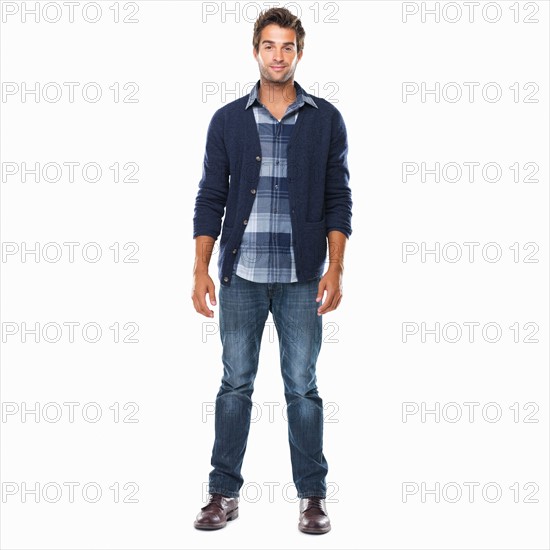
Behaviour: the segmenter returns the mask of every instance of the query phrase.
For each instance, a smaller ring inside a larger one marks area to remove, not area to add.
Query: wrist
[[[344,265],[343,262],[339,261],[329,261],[329,264],[328,271],[332,272],[336,272],[343,273],[344,269]]]

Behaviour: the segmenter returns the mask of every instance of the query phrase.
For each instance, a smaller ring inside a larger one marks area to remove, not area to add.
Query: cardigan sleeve
[[[214,114],[208,127],[205,152],[203,162],[203,170],[195,202],[193,222],[193,238],[202,235],[207,235],[217,239],[221,230],[221,223],[226,203],[229,186],[230,165],[224,141],[224,114],[221,107]]]
[[[351,190],[349,186],[349,170],[347,160],[348,146],[346,125],[340,112],[334,107],[331,130],[331,139],[326,171],[325,190],[325,208],[326,230],[327,235],[332,230],[339,230],[349,238],[352,232],[351,222],[352,212],[352,201]]]

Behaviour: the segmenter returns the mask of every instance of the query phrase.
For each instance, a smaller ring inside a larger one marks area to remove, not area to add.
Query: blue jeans
[[[289,441],[294,484],[299,498],[315,496],[326,497],[326,477],[328,465],[323,453],[323,403],[316,386],[316,363],[322,340],[322,316],[317,315],[317,308],[322,304],[315,301],[320,277],[307,282],[283,283],[256,283],[233,274],[230,286],[220,285],[219,292],[220,335],[223,347],[222,358],[224,370],[220,388],[216,398],[215,417],[215,438],[211,462],[214,469],[209,473],[209,492],[222,494],[228,497],[237,497],[244,481],[241,472],[250,427],[253,386],[257,371],[262,335],[269,312],[272,314],[279,340],[280,363],[287,409]]]

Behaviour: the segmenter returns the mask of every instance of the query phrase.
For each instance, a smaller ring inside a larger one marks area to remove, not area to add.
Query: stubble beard
[[[296,67],[288,67],[288,71],[279,75],[280,79],[274,79],[270,73],[269,67],[262,64],[259,64],[260,73],[264,81],[270,84],[276,85],[280,85],[284,84],[290,80],[294,75]]]

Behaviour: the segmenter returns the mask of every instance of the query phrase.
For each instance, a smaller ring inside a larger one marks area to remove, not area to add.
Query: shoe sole
[[[298,528],[301,532],[308,534],[323,534],[327,533],[331,530],[331,526],[330,526],[323,528],[312,528],[302,527],[299,523]]]
[[[226,521],[222,523],[218,524],[202,524],[195,521],[193,526],[197,529],[202,530],[215,530],[223,528],[227,525],[227,521],[233,521],[239,517],[238,508],[227,514]]]

